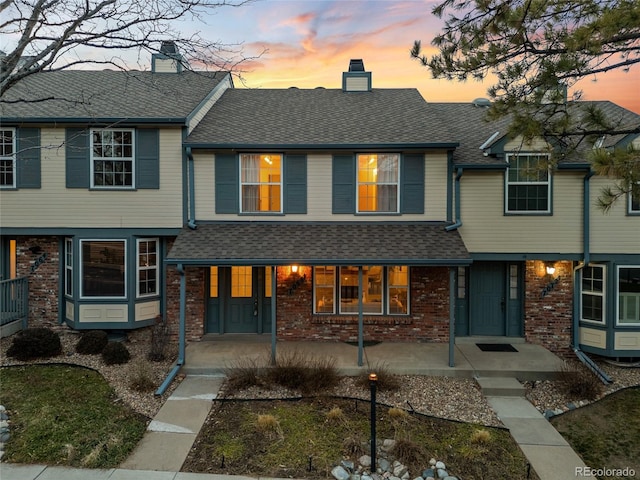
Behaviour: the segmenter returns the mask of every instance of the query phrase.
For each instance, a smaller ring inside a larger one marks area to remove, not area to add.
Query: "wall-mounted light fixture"
[[[293,265],[290,267],[291,271],[292,274],[296,274],[298,273],[298,269],[299,269],[298,265]]]
[[[546,274],[549,275],[553,276],[555,274],[556,270],[555,264],[552,262],[546,262],[545,267]]]

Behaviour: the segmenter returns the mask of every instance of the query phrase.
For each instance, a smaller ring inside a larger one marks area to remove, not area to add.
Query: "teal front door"
[[[497,262],[476,262],[471,266],[469,295],[470,299],[469,318],[469,325],[470,335],[489,336],[501,336],[506,335],[506,277],[505,264]]]
[[[266,269],[249,266],[234,266],[230,267],[209,267],[209,291],[207,305],[206,333],[264,333],[270,326],[270,318],[271,292],[270,275],[266,275],[266,270],[270,271],[270,266]]]

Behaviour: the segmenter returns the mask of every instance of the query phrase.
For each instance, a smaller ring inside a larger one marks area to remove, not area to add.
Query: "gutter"
[[[187,162],[188,172],[188,180],[187,185],[189,197],[189,209],[187,225],[190,229],[194,230],[198,228],[195,222],[195,189],[194,180],[195,176],[194,171],[194,160],[191,147],[186,147]]]
[[[185,362],[185,348],[186,326],[186,278],[184,269],[182,264],[178,264],[177,269],[180,276],[180,298],[179,321],[179,346],[178,359],[166,378],[157,390],[154,395],[159,396],[163,395],[178,373]]]
[[[455,182],[455,193],[454,191],[455,199],[455,207],[456,221],[454,224],[446,226],[444,230],[449,231],[455,230],[462,226],[461,216],[460,197],[460,180],[463,174],[463,168],[458,167]]]

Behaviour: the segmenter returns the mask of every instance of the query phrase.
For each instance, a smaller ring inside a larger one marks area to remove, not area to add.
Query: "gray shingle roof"
[[[374,89],[369,92],[344,92],[339,89],[241,89],[227,90],[187,139],[188,145],[235,146],[280,147],[377,145],[410,146],[438,143],[452,144],[459,141],[443,119],[434,117],[427,104],[416,89]]]
[[[185,228],[178,236],[168,255],[169,263],[229,265],[236,264],[267,265],[284,265],[296,263],[311,265],[342,265],[365,264],[388,265],[447,265],[470,264],[470,256],[458,232],[445,230],[445,223],[363,222],[350,223],[344,222],[333,223],[325,222],[314,223],[294,222],[222,222],[198,225],[196,230]]]
[[[178,121],[187,117],[225,76],[225,72],[206,72],[158,73],[134,71],[95,71],[65,70],[52,72],[40,72],[27,77],[4,93],[0,100],[0,115],[4,122],[19,120],[34,121],[42,120],[98,122],[102,119],[132,119],[151,120],[164,119]],[[19,99],[38,100],[29,102],[6,103]]]

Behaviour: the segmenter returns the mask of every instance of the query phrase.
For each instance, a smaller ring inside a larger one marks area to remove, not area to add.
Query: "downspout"
[[[462,226],[461,216],[460,197],[461,197],[460,190],[460,180],[463,174],[463,168],[459,167],[456,174],[454,191],[455,199],[455,206],[456,222],[452,224],[445,227],[445,231],[450,231],[455,230]]]
[[[185,362],[185,347],[186,325],[186,278],[184,269],[182,264],[178,264],[177,269],[180,276],[180,297],[179,320],[179,347],[178,358],[174,366],[166,378],[154,394],[157,396],[161,396],[165,392],[176,376]]]
[[[191,147],[186,147],[187,162],[188,170],[189,208],[188,220],[187,225],[190,229],[194,230],[198,227],[195,222],[195,189],[194,180],[195,176],[194,171],[194,160],[192,152]]]
[[[596,173],[591,170],[584,176],[583,199],[583,261],[578,264],[574,269],[574,285],[576,285],[577,275],[578,271],[590,263],[590,179]],[[572,336],[573,350],[579,360],[587,366],[605,385],[612,383],[612,379],[589,357],[579,349],[579,315],[574,313],[574,320]],[[574,305],[579,303],[579,299],[574,288]]]

